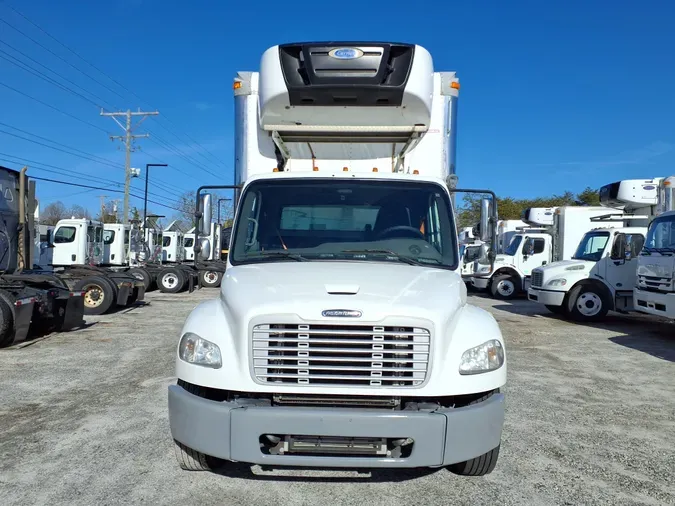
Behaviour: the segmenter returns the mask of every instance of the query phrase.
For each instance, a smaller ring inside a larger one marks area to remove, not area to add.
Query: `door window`
[[[65,226],[59,228],[56,232],[54,236],[54,244],[63,243],[72,243],[75,239],[76,231],[75,227]]]

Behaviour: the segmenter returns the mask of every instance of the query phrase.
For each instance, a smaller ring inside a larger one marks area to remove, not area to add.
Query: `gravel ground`
[[[499,462],[493,474],[479,478],[458,478],[445,470],[379,471],[367,472],[262,469],[258,466],[234,465],[228,475],[182,472],[175,463],[167,416],[167,386],[173,382],[173,355],[178,333],[186,315],[201,300],[215,296],[216,291],[202,290],[192,294],[169,295],[148,293],[147,304],[122,313],[92,318],[90,327],[74,332],[54,335],[25,348],[0,350],[0,494],[2,504],[190,504],[429,504],[675,504],[675,325],[647,318],[614,316],[604,325],[582,326],[556,319],[533,303],[523,300],[507,303],[472,295],[472,302],[491,311],[499,321],[507,343],[509,378],[507,386],[507,413]]]

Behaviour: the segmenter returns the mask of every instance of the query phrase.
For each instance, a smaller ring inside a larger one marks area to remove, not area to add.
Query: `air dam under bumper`
[[[193,395],[177,385],[170,385],[168,395],[170,429],[174,439],[199,452],[223,459],[264,465],[366,468],[389,467],[393,468],[438,467],[465,461],[489,452],[500,444],[504,415],[504,394],[499,393],[478,404],[460,408],[431,411],[388,411],[371,409],[283,407],[253,407],[233,402],[216,402]],[[260,435],[273,434],[354,438],[410,438],[414,440],[412,452],[407,458],[340,456],[272,455],[261,452]]]
[[[471,285],[478,289],[486,289],[489,283],[490,279],[489,277],[481,277],[473,276],[475,277],[471,277]]]
[[[567,292],[561,291],[554,291],[544,290],[536,288],[528,288],[528,299],[532,301],[546,305],[555,306],[562,306],[564,301],[565,296]]]

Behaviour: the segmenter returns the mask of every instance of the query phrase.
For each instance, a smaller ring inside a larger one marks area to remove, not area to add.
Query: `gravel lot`
[[[453,504],[675,504],[675,325],[646,318],[615,316],[604,326],[581,326],[559,320],[525,299],[508,304],[472,295],[472,303],[489,309],[499,321],[508,346],[507,416],[499,462],[493,474],[480,478],[459,478],[444,470],[354,472],[264,469],[234,464],[228,475],[182,472],[175,463],[167,416],[167,385],[173,382],[174,347],[185,316],[199,301],[217,295],[212,289],[189,294],[173,295],[150,293],[145,304],[119,314],[91,318],[92,326],[75,332],[54,335],[21,349],[0,350],[0,494],[2,504],[250,504]]]

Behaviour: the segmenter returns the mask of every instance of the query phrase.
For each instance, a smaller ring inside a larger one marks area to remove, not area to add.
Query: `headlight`
[[[504,350],[501,344],[498,340],[490,340],[480,345],[465,351],[462,356],[458,372],[462,375],[478,374],[496,370],[502,366],[504,362]]]
[[[547,286],[554,287],[561,286],[565,286],[567,282],[568,281],[564,278],[557,278],[552,280],[547,283]]]
[[[491,266],[483,266],[478,269],[478,273],[489,273],[491,268],[489,267]]]
[[[221,353],[219,347],[215,344],[193,333],[187,332],[181,338],[178,351],[180,359],[186,362],[197,365],[216,369],[222,367]]]

